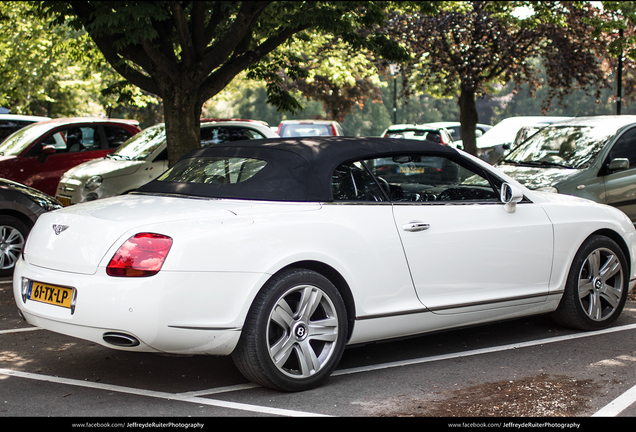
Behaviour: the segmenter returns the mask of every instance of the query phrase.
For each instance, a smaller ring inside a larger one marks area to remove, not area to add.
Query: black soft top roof
[[[218,184],[188,183],[154,180],[139,188],[137,192],[190,195],[205,197],[284,201],[332,201],[332,174],[336,167],[345,162],[373,157],[382,157],[388,155],[420,153],[458,154],[453,148],[425,141],[371,137],[367,138],[347,137],[306,137],[302,138],[277,138],[261,140],[239,141],[210,146],[195,150],[183,156],[177,163],[187,159],[209,157],[240,157],[258,159],[266,161],[266,166],[249,180],[233,184]]]

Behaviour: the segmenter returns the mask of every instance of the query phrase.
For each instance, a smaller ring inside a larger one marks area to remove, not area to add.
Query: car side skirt
[[[357,317],[353,333],[349,343],[350,345],[403,337],[451,329],[465,326],[467,322],[477,325],[552,312],[556,309],[562,296],[562,292],[555,292],[548,295],[543,295],[533,303],[518,304],[519,300],[528,300],[526,299],[507,299],[494,303],[466,304],[449,306],[442,309],[446,311],[452,311],[456,313],[436,314],[435,310],[425,309],[415,310],[393,314]],[[492,307],[483,308],[488,305]]]

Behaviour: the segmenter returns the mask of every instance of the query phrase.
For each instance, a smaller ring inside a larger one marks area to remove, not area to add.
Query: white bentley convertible
[[[121,350],[184,354],[231,355],[242,374],[263,386],[290,391],[306,390],[323,382],[337,366],[345,346],[549,312],[558,323],[580,329],[598,329],[611,325],[621,312],[634,281],[636,232],[628,217],[614,208],[567,196],[530,191],[478,159],[451,148],[427,142],[391,139],[330,137],[298,139],[278,139],[217,145],[194,151],[136,193],[78,205],[42,215],[32,231],[14,274],[14,293],[19,310],[30,324]]]

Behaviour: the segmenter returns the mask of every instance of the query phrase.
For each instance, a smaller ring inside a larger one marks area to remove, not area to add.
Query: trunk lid
[[[232,217],[236,214],[226,209],[227,204],[220,200],[204,200],[157,196],[126,195],[73,206],[41,215],[28,237],[25,252],[26,259],[30,264],[51,269],[82,274],[94,274],[105,255],[115,243],[125,241],[132,230],[148,231],[152,232],[152,226],[159,223],[184,221],[204,217],[208,219]]]

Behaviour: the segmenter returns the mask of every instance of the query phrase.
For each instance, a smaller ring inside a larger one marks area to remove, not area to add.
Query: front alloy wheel
[[[580,270],[578,280],[578,291],[580,304],[586,316],[597,323],[607,319],[617,311],[624,290],[623,281],[623,269],[619,259],[615,253],[605,247],[592,251],[585,260]]]
[[[239,370],[249,379],[262,385],[280,390],[293,391],[305,390],[316,386],[329,376],[339,361],[344,349],[347,328],[346,311],[340,294],[330,281],[317,273],[306,270],[293,270],[273,278],[261,291],[254,302],[243,330],[239,345],[232,356]]]
[[[628,286],[628,265],[624,254],[620,247],[612,240],[606,237],[594,236],[587,240],[582,246],[573,260],[563,297],[558,308],[552,315],[559,324],[583,330],[601,329],[609,326],[618,318],[626,301]]]

